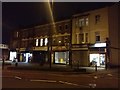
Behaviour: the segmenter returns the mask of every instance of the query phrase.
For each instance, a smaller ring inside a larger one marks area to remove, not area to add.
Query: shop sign
[[[56,46],[52,48],[54,49],[52,50],[61,50],[59,51],[63,50],[66,50],[66,47],[64,46]]]
[[[47,51],[47,47],[35,47],[34,50],[42,50]]]
[[[80,44],[78,45],[72,45],[72,48],[85,48],[89,46],[86,44]]]
[[[25,48],[20,48],[20,51],[25,51]]]

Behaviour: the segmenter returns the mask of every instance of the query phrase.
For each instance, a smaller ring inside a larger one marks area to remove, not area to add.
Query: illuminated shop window
[[[55,63],[64,64],[69,64],[69,52],[55,52]]]
[[[43,39],[40,39],[40,46],[43,46]]]
[[[10,51],[10,55],[9,60],[13,61],[17,56],[17,52],[14,52]]]
[[[97,54],[93,53],[95,54],[90,54],[90,62],[93,67],[96,63],[98,67],[99,66],[103,65],[101,66],[105,65],[105,54],[99,54],[95,53]]]
[[[36,46],[38,46],[39,41],[40,40],[36,39]]]
[[[45,46],[46,46],[48,42],[48,38],[45,38]]]

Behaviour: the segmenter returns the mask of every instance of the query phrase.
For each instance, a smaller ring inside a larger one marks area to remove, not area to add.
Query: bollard
[[[97,64],[95,64],[95,71],[97,71]]]
[[[4,62],[2,62],[2,69],[4,69]]]
[[[15,64],[15,67],[19,66],[18,65],[17,61]]]

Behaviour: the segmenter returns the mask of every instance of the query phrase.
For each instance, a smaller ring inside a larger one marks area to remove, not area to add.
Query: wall
[[[76,19],[77,21],[80,15],[82,16],[83,15],[87,15],[88,13],[89,23],[87,27],[83,27],[83,32],[82,30],[83,33],[86,32],[90,35],[88,35],[89,37],[89,43],[95,43],[95,32],[98,31],[100,32],[100,36],[101,36],[100,40],[101,42],[105,42],[106,37],[108,37],[108,7],[106,7],[104,8],[98,9],[91,11],[83,13],[81,13],[81,14],[77,16],[78,15],[74,16],[76,15],[73,16],[72,25],[72,44],[77,44],[76,41],[77,37],[76,39],[76,33],[80,33],[80,31],[78,27],[77,29],[75,23],[76,25]],[[96,15],[100,15],[101,16],[100,20],[101,21],[96,24],[95,21],[95,17]]]
[[[107,7],[93,11],[90,12],[90,24],[89,22],[90,26],[89,24],[90,28],[89,26],[90,30],[90,34],[89,39],[90,43],[95,43],[95,32],[98,32],[96,31],[100,32],[100,40],[101,42],[105,42],[105,38],[108,37],[108,11]],[[96,15],[100,15],[101,17],[100,18],[100,22],[96,23],[95,22],[95,17]]]
[[[119,13],[117,12],[120,12],[120,8],[119,7],[119,11],[118,11],[118,4],[115,5],[109,8],[109,38],[111,43],[111,47],[110,62],[111,64],[117,66],[115,65],[120,65],[120,61],[119,63],[120,57],[120,49],[119,51],[120,45],[119,46],[120,42],[119,40],[118,42],[119,38],[118,38],[120,34],[119,32],[120,32],[118,28],[118,14]]]
[[[73,66],[77,66],[79,63],[79,66],[88,66],[89,65],[88,56],[88,51],[72,51],[72,62]]]

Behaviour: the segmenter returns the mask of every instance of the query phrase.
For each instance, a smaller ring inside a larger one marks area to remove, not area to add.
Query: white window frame
[[[48,42],[48,38],[45,38],[45,46],[47,46]]]
[[[37,47],[39,43],[39,39],[36,39],[36,45]]]
[[[40,41],[40,46],[43,46],[43,38],[41,38]]]

